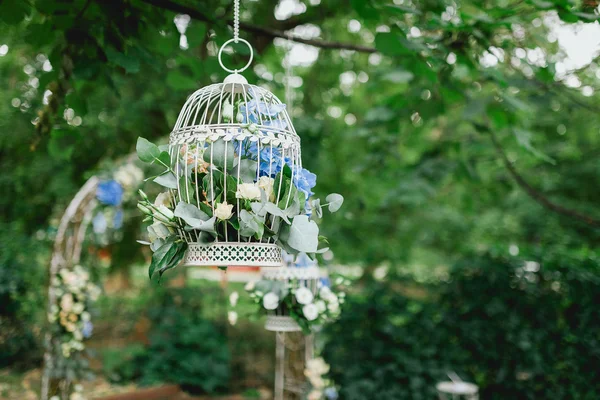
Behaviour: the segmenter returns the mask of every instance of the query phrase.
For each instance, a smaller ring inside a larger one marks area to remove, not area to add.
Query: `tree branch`
[[[596,219],[592,217],[567,208],[553,202],[546,197],[529,184],[518,172],[507,156],[499,142],[496,135],[493,130],[483,126],[477,125],[477,129],[480,130],[487,131],[490,135],[493,144],[496,150],[510,174],[519,186],[534,200],[547,209],[556,213],[576,219],[594,227],[600,227],[600,220]]]
[[[347,43],[326,41],[318,39],[305,39],[295,35],[287,34],[286,32],[252,24],[240,21],[240,29],[253,34],[275,38],[281,38],[308,45],[324,49],[348,50],[366,53],[374,53],[378,51],[375,48],[367,46]],[[186,14],[195,19],[201,21],[215,23],[217,24],[222,22],[208,16],[202,12],[195,8],[180,4],[171,0],[141,0],[141,1],[163,9],[169,10],[178,13]],[[233,25],[233,20],[227,20],[226,23],[231,26]]]

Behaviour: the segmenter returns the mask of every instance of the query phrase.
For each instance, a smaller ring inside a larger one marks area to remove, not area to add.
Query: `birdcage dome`
[[[210,85],[194,92],[187,100],[182,109],[170,137],[169,150],[173,170],[176,176],[177,188],[172,191],[176,201],[194,205],[200,210],[207,207],[215,213],[234,211],[233,220],[227,215],[220,215],[226,223],[217,227],[216,239],[208,243],[205,232],[200,229],[180,233],[189,246],[183,263],[192,266],[207,266],[211,265],[276,267],[282,264],[281,250],[274,240],[282,217],[260,210],[249,202],[263,199],[287,210],[296,200],[291,196],[292,186],[286,188],[284,167],[293,181],[293,175],[301,170],[300,139],[293,127],[285,105],[271,92],[261,87],[249,84],[241,75],[233,74],[222,83]],[[253,207],[255,212],[251,215],[244,208]],[[298,214],[305,206],[298,204]],[[264,224],[263,231],[259,225],[260,221]]]

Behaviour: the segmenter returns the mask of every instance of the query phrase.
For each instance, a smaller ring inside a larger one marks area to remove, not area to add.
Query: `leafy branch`
[[[489,133],[492,142],[504,165],[517,184],[533,199],[545,208],[558,214],[574,218],[588,225],[595,227],[600,227],[600,220],[590,216],[557,204],[549,199],[542,193],[532,186],[516,169],[511,161],[509,160],[494,131],[486,126],[479,124],[474,124],[478,131]]]
[[[240,21],[240,29],[253,34],[275,38],[281,38],[325,49],[344,50],[349,50],[366,53],[374,53],[378,51],[373,47],[348,43],[327,41],[316,39],[307,39],[278,30]],[[205,14],[196,8],[184,5],[171,0],[141,0],[144,2],[160,8],[179,13],[186,14],[195,19],[201,21],[219,24],[219,21]],[[226,20],[227,25],[233,26],[233,20]]]

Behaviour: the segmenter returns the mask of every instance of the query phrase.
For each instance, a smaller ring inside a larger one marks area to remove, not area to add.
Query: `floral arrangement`
[[[136,146],[138,157],[144,162],[161,166],[163,172],[149,179],[169,190],[160,194],[152,202],[142,190],[138,207],[151,224],[148,228],[148,241],[139,242],[150,246],[153,255],[149,271],[150,278],[157,271],[160,275],[178,265],[185,255],[188,241],[208,244],[217,240],[222,241],[235,237],[247,242],[275,242],[290,254],[306,253],[313,257],[317,253],[327,250],[318,246],[326,242],[312,216],[322,217],[324,206],[331,212],[337,211],[344,201],[340,194],[329,194],[322,206],[320,199],[314,199],[312,190],[316,184],[316,175],[298,165],[283,154],[278,146],[287,138],[276,136],[270,132],[260,132],[261,127],[285,128],[285,121],[277,117],[285,108],[285,104],[269,105],[253,99],[232,104],[225,101],[221,111],[225,122],[237,122],[231,128],[210,130],[196,136],[197,142],[183,144],[168,151],[140,137]],[[260,149],[259,136],[262,142],[271,144]]]
[[[139,187],[143,181],[143,171],[138,167],[130,163],[119,167],[113,175],[113,179],[103,181],[98,184],[96,192],[96,197],[99,204],[95,211],[92,221],[93,232],[95,236],[95,240],[98,244],[106,246],[113,240],[115,235],[122,227],[124,218],[123,203],[130,200],[131,196]]]
[[[55,367],[52,373],[55,378],[86,378],[90,375],[87,362],[83,356],[85,348],[85,340],[91,336],[93,329],[90,311],[91,304],[97,300],[101,292],[100,288],[90,281],[90,275],[80,264],[71,269],[63,268],[51,280],[51,289],[57,302],[51,305],[48,317],[53,333],[53,345],[55,356]]]
[[[340,315],[341,307],[345,300],[345,292],[339,290],[349,282],[338,276],[336,280],[337,292],[332,289],[327,278],[319,280],[315,291],[301,284],[298,280],[282,281],[269,280],[251,281],[246,284],[245,289],[256,304],[260,306],[262,312],[274,313],[277,309],[277,315],[288,315],[296,321],[304,333],[308,334],[312,331],[312,327],[319,326],[336,319]]]
[[[304,373],[310,384],[311,388],[307,396],[306,400],[336,400],[339,396],[337,390],[328,379],[325,378],[330,369],[329,365],[320,357],[308,361],[305,368]]]

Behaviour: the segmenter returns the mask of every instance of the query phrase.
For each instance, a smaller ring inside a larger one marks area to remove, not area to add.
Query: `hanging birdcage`
[[[229,75],[225,82],[200,89],[187,100],[171,133],[169,151],[179,185],[173,194],[177,201],[195,205],[198,209],[209,208],[217,215],[221,209],[226,223],[216,227],[216,240],[207,245],[206,231],[198,230],[181,232],[189,247],[184,263],[188,265],[263,266],[281,266],[281,251],[273,237],[282,217],[259,209],[264,203],[258,203],[261,199],[276,205],[282,212],[296,202],[296,215],[304,208],[294,196],[293,186],[286,187],[284,168],[289,168],[290,180],[294,180],[293,174],[301,171],[300,142],[284,106],[276,96],[264,89],[247,83],[241,75]],[[234,209],[238,210],[237,219],[238,229],[228,217]],[[254,213],[245,210],[249,204]]]
[[[276,269],[264,269],[262,275],[262,279],[266,281],[273,281],[283,290],[298,291],[298,289],[307,289],[311,293],[313,298],[318,292],[319,288],[320,272],[317,263],[302,254],[297,257],[284,253],[284,266]],[[265,323],[265,329],[269,331],[282,332],[295,332],[303,330],[298,323],[290,314],[290,306],[288,302],[280,301],[275,309],[269,311]],[[298,299],[293,296],[291,300],[294,305],[298,304]]]
[[[319,229],[311,214],[321,217],[325,205],[332,212],[338,211],[343,201],[341,194],[329,194],[326,205],[313,198],[312,188],[316,185],[316,175],[302,167],[300,142],[285,105],[269,90],[249,83],[241,74],[252,62],[252,46],[245,40],[238,37],[239,3],[235,0],[234,37],[223,44],[218,54],[220,65],[231,74],[222,82],[199,89],[187,99],[170,134],[167,152],[143,138],[138,139],[137,149],[140,160],[167,168],[153,181],[169,189],[152,203],[143,192],[139,207],[153,224],[149,228],[150,247],[154,253],[150,269],[150,277],[157,270],[160,274],[182,262],[188,266],[243,266],[278,267],[282,265],[282,248],[292,254],[306,253],[313,255],[327,249],[318,249],[320,240]],[[247,45],[250,51],[250,59],[243,68],[233,70],[225,67],[222,60],[223,50],[232,42]]]

